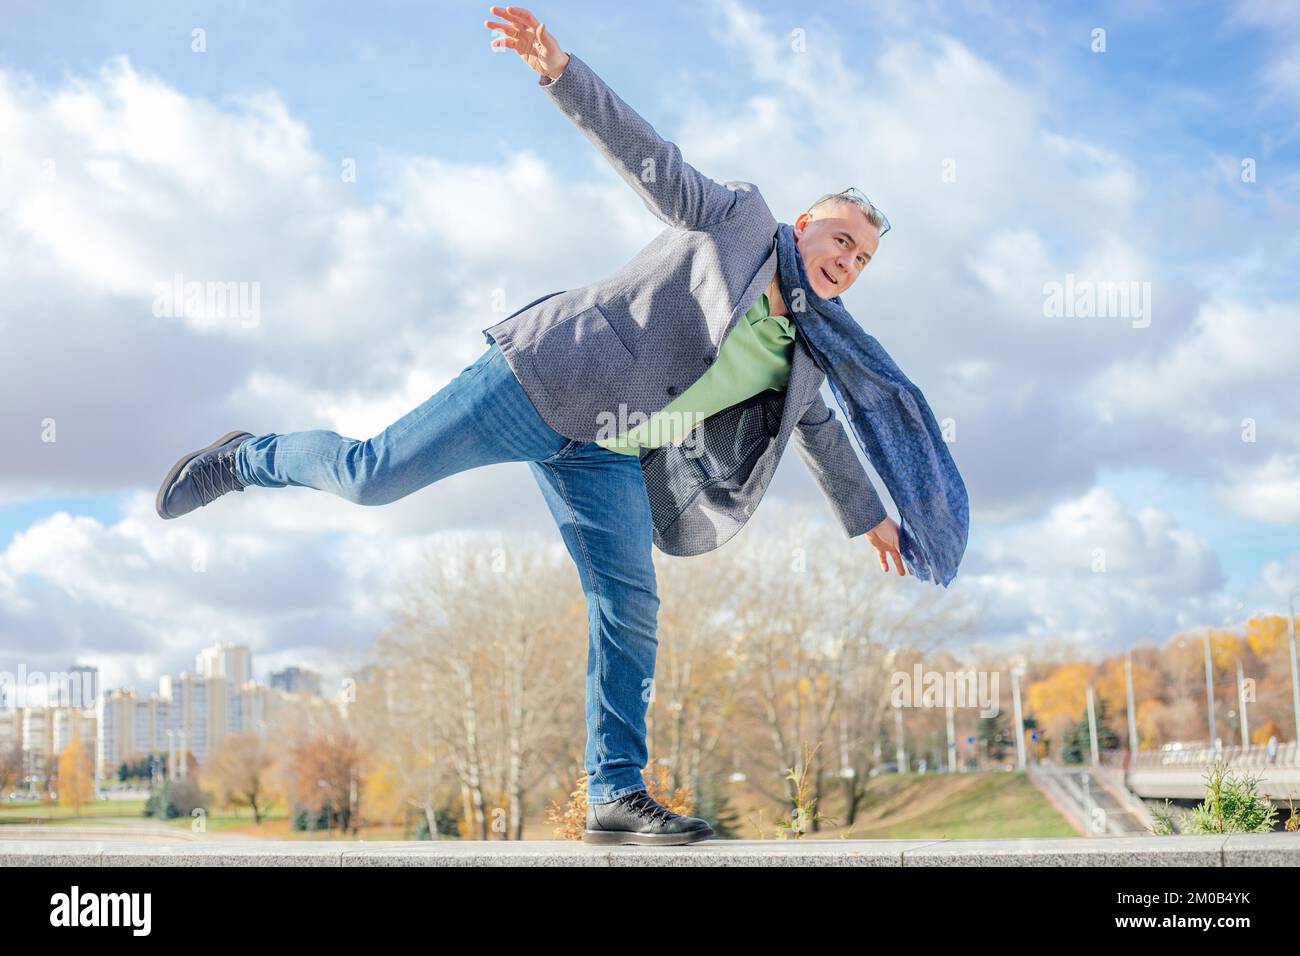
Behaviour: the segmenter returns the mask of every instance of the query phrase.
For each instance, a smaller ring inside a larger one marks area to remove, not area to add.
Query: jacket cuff
[[[552,86],[559,82],[570,72],[575,56],[571,52],[568,53],[569,59],[559,77],[553,79],[544,74],[539,75],[538,84],[540,87],[547,88]]]
[[[855,524],[852,517],[845,517],[844,524],[847,537],[851,538],[863,535],[872,530],[889,516],[887,509],[876,495],[872,506],[863,511],[857,519],[859,523]]]

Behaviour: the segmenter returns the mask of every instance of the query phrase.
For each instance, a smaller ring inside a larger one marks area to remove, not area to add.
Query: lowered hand
[[[898,525],[888,516],[865,535],[867,539],[877,551],[881,566],[887,574],[890,570],[888,558],[892,553],[897,572],[901,576],[905,576],[907,572],[899,551],[899,532]]]

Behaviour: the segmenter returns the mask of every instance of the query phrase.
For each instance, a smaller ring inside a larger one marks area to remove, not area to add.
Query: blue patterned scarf
[[[813,312],[808,319],[797,319],[797,328],[818,366],[826,373],[834,395],[873,468],[879,473],[900,513],[899,550],[909,570],[920,580],[947,586],[955,576],[966,547],[968,531],[968,500],[966,490],[931,410],[921,391],[906,377],[876,339],[859,326],[837,296],[828,300],[818,296],[809,282],[791,224],[779,223],[776,236],[779,290],[791,314]]]

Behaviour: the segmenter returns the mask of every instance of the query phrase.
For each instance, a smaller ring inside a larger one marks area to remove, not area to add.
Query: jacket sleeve
[[[888,516],[887,512],[850,442],[843,425],[818,393],[791,433],[800,454],[831,505],[848,538],[852,538],[871,530]]]
[[[587,138],[592,141],[618,174],[638,193],[649,210],[668,225],[686,229],[703,229],[728,217],[738,199],[737,188],[753,188],[750,183],[721,184],[704,175],[684,161],[677,145],[660,137],[652,126],[627,104],[580,58],[569,52],[569,60],[560,76],[554,80],[542,74],[537,83]]]

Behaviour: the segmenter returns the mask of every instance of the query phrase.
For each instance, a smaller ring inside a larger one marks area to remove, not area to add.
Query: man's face
[[[822,298],[829,299],[842,294],[851,286],[874,255],[879,243],[879,234],[863,210],[851,203],[839,203],[818,210],[816,214],[805,212],[798,217],[793,225],[795,238],[813,291]]]

